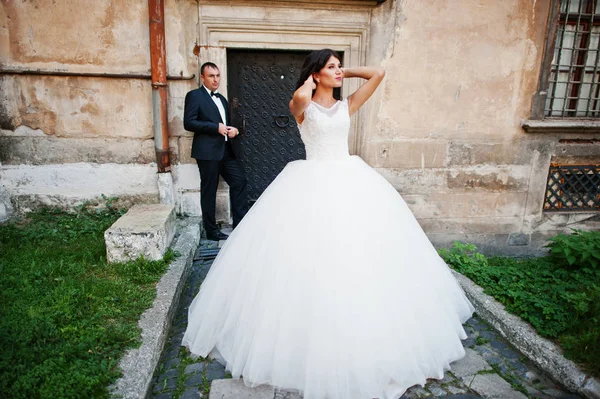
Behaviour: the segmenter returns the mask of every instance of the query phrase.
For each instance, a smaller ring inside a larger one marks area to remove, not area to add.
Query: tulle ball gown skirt
[[[442,378],[450,363],[465,355],[460,339],[467,338],[462,325],[472,314],[473,309],[445,263],[440,258],[401,197],[387,181],[356,156],[333,161],[297,161],[290,163],[267,189],[227,240],[190,308],[188,326],[182,343],[195,355],[206,356],[210,354],[223,361],[234,377],[242,376],[246,386],[269,384],[279,388],[300,390],[306,399],[399,398],[409,386],[425,383],[426,378]]]

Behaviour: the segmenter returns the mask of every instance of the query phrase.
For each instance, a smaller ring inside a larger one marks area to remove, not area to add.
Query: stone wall
[[[389,0],[376,7],[356,1],[284,1],[166,0],[167,63],[169,76],[198,75],[198,64],[211,59],[222,66],[223,90],[226,94],[226,48],[310,49],[328,46],[346,51],[346,65],[383,65],[388,73],[380,89],[355,118],[351,148],[391,182],[403,196],[434,243],[441,246],[458,239],[477,243],[484,251],[526,255],[538,253],[548,236],[573,228],[597,228],[595,213],[543,214],[542,207],[550,162],[600,163],[599,135],[579,133],[526,134],[520,124],[530,116],[532,98],[536,91],[543,54],[550,0],[488,1],[442,0],[432,3],[413,0]],[[150,79],[48,76],[9,74],[0,76],[0,184],[18,210],[42,203],[69,206],[104,195],[139,202],[157,202],[158,195],[152,126]],[[0,63],[3,68],[73,72],[150,74],[147,3],[97,1],[91,6],[74,1],[37,0],[30,2],[3,2],[0,6]],[[193,80],[169,80],[169,130],[178,213],[199,214],[199,178],[195,162],[190,158],[191,134],[182,130],[183,100],[186,92],[197,86],[197,76]],[[219,219],[228,218],[227,192],[223,186],[219,192]],[[356,87],[356,80],[347,81],[343,91],[346,96]]]
[[[0,180],[18,209],[27,209],[40,203],[61,206],[70,206],[101,197],[118,197],[135,202],[157,202],[158,194],[152,122],[152,91],[149,79],[78,76],[26,75],[13,73],[0,75]],[[147,2],[99,1],[87,4],[76,1],[55,2],[48,0],[38,0],[30,2],[3,2],[0,6],[0,66],[13,70],[38,70],[62,73],[150,75],[148,13]],[[187,76],[197,74],[196,28],[198,17],[197,2],[166,0],[165,12],[168,75],[173,76]],[[170,80],[168,108],[171,152],[176,177],[185,172],[179,170],[180,154],[189,159],[187,146],[180,152],[181,138],[190,135],[182,126],[183,100],[186,93],[198,85],[195,77],[191,80]]]
[[[600,144],[587,140],[598,136],[589,134],[526,134],[520,123],[530,117],[533,96],[537,89],[544,48],[550,1],[493,1],[484,3],[472,1],[437,1],[434,7],[425,2],[408,1],[385,2],[373,12],[371,42],[369,59],[386,67],[387,73],[383,86],[374,100],[376,110],[370,116],[370,126],[361,153],[367,162],[378,169],[401,193],[434,243],[446,247],[455,239],[477,243],[484,251],[522,255],[540,253],[547,237],[570,228],[599,228],[594,213],[546,214],[542,212],[548,169],[551,162],[566,161],[575,164],[600,162]]]

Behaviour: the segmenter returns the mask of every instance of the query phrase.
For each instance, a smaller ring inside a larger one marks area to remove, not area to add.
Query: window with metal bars
[[[572,117],[595,118],[600,117],[600,0],[561,0],[551,69],[544,113],[546,117]]]
[[[588,211],[600,211],[600,166],[594,165],[560,165],[552,164],[549,171],[544,204],[544,212]]]

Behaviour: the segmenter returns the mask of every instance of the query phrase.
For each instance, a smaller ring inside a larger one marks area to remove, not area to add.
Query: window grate
[[[596,211],[600,210],[600,166],[596,165],[551,165],[548,176],[544,206],[544,212],[587,211]]]
[[[576,117],[593,118],[600,117],[600,0],[562,0],[560,6],[560,13],[545,108],[545,117]]]

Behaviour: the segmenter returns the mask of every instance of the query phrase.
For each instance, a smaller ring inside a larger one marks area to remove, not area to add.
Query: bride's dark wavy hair
[[[304,61],[302,67],[299,79],[294,90],[294,91],[301,87],[312,73],[316,73],[320,71],[326,64],[330,57],[333,56],[341,61],[340,55],[336,51],[329,49],[323,49],[321,50],[316,50],[310,53]],[[313,92],[314,95],[314,89]]]

